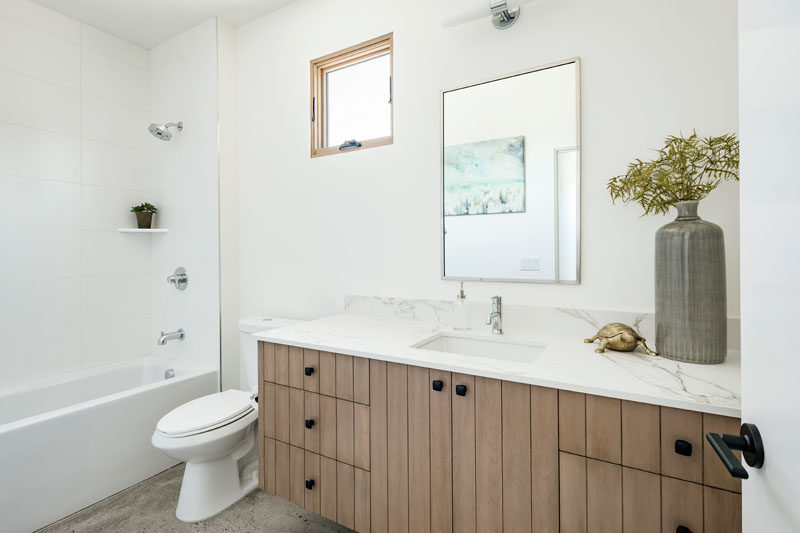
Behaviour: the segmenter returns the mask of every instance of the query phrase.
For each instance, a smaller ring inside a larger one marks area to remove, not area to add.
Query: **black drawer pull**
[[[442,391],[443,389],[444,384],[442,380],[433,380],[432,383],[432,389],[435,391]]]
[[[676,454],[684,456],[692,456],[692,444],[684,440],[679,439],[675,441],[674,450]]]
[[[692,531],[687,527],[681,525],[676,528],[676,533],[692,533]]]
[[[735,455],[732,450],[741,451],[744,458],[748,465],[754,468],[762,468],[764,461],[764,448],[760,433],[754,424],[744,423],[740,429],[740,435],[736,435],[713,433],[707,433],[705,436],[733,478],[748,479],[749,475]]]
[[[465,385],[456,385],[455,389],[456,395],[463,396],[465,396],[467,392],[467,386]]]
[[[314,425],[315,423],[313,419],[309,419],[305,420],[305,426],[307,429],[311,429]]]
[[[311,376],[314,372],[314,368],[312,367],[306,367],[305,366],[304,371],[305,376]]]
[[[308,490],[312,490],[315,484],[315,481],[312,479],[310,479],[305,481],[305,488]]]

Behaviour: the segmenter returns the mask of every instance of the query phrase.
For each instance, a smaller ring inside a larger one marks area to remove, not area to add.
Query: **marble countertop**
[[[553,337],[547,339],[523,332],[507,331],[502,340],[509,342],[537,342],[546,345],[542,353],[531,362],[519,362],[439,352],[410,347],[419,342],[450,329],[437,322],[345,313],[256,334],[259,340],[307,348],[542,386],[727,416],[740,417],[740,353],[731,349],[725,363],[717,365],[701,365],[677,362],[638,351],[595,353],[596,345],[586,344],[579,338]],[[487,328],[468,333],[471,337],[493,339]]]

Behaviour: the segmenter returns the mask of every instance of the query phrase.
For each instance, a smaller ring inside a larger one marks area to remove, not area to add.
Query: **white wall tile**
[[[151,259],[151,238],[158,238],[160,234],[124,234],[113,231],[86,231],[81,231],[82,251],[82,265],[81,270],[84,275],[95,275],[148,273],[152,271]]]
[[[84,140],[82,144],[83,158],[83,183],[89,185],[100,185],[145,191],[150,190],[151,156],[149,151],[125,147],[98,141]]]
[[[152,137],[147,130],[150,120],[149,112],[89,95],[82,95],[82,127],[84,139],[103,141],[142,150],[149,150]]]
[[[33,230],[38,229],[79,229],[81,213],[81,184],[74,183],[0,175],[0,198],[9,199],[0,210],[0,228],[7,229]]]
[[[0,70],[0,85],[4,94],[0,101],[0,122],[23,125],[76,136],[80,135],[80,93],[76,91],[7,71]]]
[[[26,282],[42,277],[57,276],[75,276],[79,274],[81,253],[80,232],[76,230],[38,230],[0,229],[0,249],[4,253],[0,262],[0,278],[25,278]]]
[[[16,331],[9,333],[0,333],[0,363],[4,371],[0,374],[0,385],[20,382],[33,378],[56,374],[81,368],[82,330],[80,323],[60,326],[35,328],[26,332]]]
[[[97,321],[88,321],[83,324],[83,347],[82,366],[87,367],[147,355],[153,352],[152,346],[156,344],[156,338],[152,337],[151,332],[152,318],[148,316],[116,318]]]
[[[138,316],[150,314],[152,310],[152,274],[138,274],[124,275],[110,274],[108,275],[86,276],[82,277],[82,305],[83,319],[89,321],[130,316]],[[166,279],[161,279],[163,284],[166,289]]]
[[[88,48],[145,70],[149,70],[150,56],[149,51],[144,48],[86,24],[82,22],[81,27],[81,38],[83,47]]]
[[[216,19],[210,19],[197,26],[151,49],[150,54],[150,69],[153,70],[170,64],[190,54],[195,53],[216,57]]]
[[[15,332],[21,336],[27,336],[22,332],[54,326],[80,322],[81,315],[81,279],[75,275],[67,277],[46,277],[24,280],[9,278],[0,278],[0,332],[10,333]]]
[[[84,93],[97,96],[144,110],[149,110],[150,95],[149,72],[140,68],[106,55],[84,48],[82,54],[81,82]]]
[[[80,23],[76,20],[44,7],[29,0],[3,0],[0,4],[0,15],[25,24],[75,43],[80,43]]]
[[[76,182],[81,182],[81,151],[79,138],[62,134],[48,132],[30,127],[8,124],[0,122],[0,174],[55,179]]]
[[[96,230],[115,231],[119,228],[126,227],[136,227],[135,215],[130,212],[131,207],[146,201],[150,201],[148,193],[132,190],[98,186],[84,186],[81,213],[81,228],[88,230]]]
[[[71,88],[80,91],[81,50],[79,46],[47,33],[18,22],[0,16],[0,68]]]

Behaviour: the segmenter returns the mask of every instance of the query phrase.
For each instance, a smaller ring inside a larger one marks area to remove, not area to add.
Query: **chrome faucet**
[[[166,345],[167,342],[173,340],[179,340],[183,341],[185,338],[185,333],[184,329],[180,328],[175,331],[171,332],[162,332],[158,339],[158,345]]]
[[[486,325],[492,326],[492,331],[490,332],[494,335],[503,335],[502,308],[502,300],[501,296],[493,296],[491,300],[492,304],[492,309],[486,320]]]

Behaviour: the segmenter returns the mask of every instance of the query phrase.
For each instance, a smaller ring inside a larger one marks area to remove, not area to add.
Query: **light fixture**
[[[509,9],[506,0],[490,0],[490,6],[493,26],[498,29],[506,29],[515,23],[519,17],[520,11],[519,7]]]

